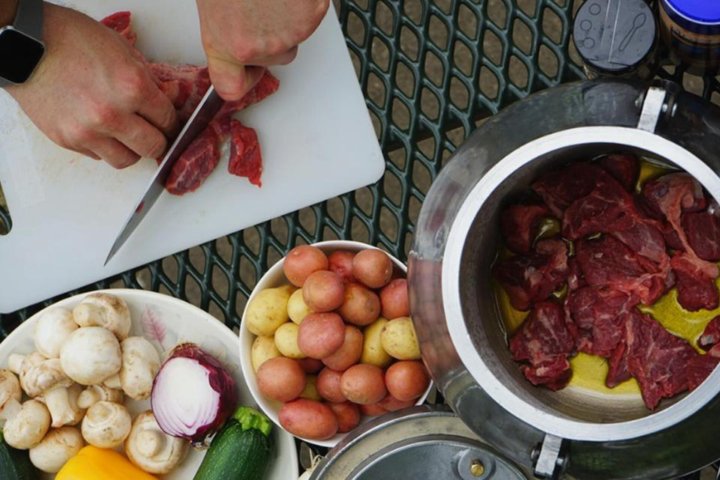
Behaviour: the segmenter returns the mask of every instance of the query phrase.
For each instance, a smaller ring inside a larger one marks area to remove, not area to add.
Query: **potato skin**
[[[270,359],[263,363],[258,370],[257,375],[257,382],[260,392],[267,398],[279,401],[286,402],[297,398],[302,392],[305,387],[306,381],[306,375],[296,360],[286,358],[281,356]]]
[[[398,361],[391,365],[385,372],[385,380],[388,391],[394,397],[400,401],[412,401],[420,397],[425,391],[429,385],[430,379],[429,375],[424,365],[418,361]]]
[[[343,373],[340,384],[343,395],[350,401],[359,404],[373,404],[378,402],[384,398],[387,393],[384,381],[383,371],[377,366],[365,364],[358,364],[351,367]]]
[[[343,302],[338,311],[345,321],[360,326],[366,326],[377,320],[380,314],[381,304],[379,296],[374,292],[358,283],[348,283],[345,288]]]
[[[301,288],[308,276],[314,272],[320,270],[326,270],[328,267],[328,259],[324,252],[318,248],[310,245],[301,245],[292,249],[285,258],[283,262],[283,271],[287,279],[294,285]]]
[[[327,367],[337,371],[343,371],[355,364],[359,362],[363,348],[363,335],[359,329],[353,326],[345,325],[345,335],[343,343],[339,349],[329,356],[323,358],[322,361]]]
[[[303,298],[307,306],[314,312],[330,312],[340,307],[344,301],[344,292],[345,288],[342,279],[335,273],[328,270],[321,270],[313,273],[307,278],[302,288],[303,294]]]
[[[335,353],[343,344],[345,337],[345,325],[340,316],[334,313],[314,313],[307,316],[299,326],[298,339],[298,345],[301,351],[307,356],[311,358],[321,359]]]
[[[329,269],[330,270],[336,273],[347,283],[356,281],[352,273],[352,262],[355,254],[353,252],[342,250],[338,250],[328,255]]]
[[[361,357],[361,363],[371,364],[380,367],[384,367],[390,364],[392,360],[391,356],[382,348],[381,337],[382,331],[388,320],[381,317],[363,330],[363,336],[364,334],[363,351]]]
[[[280,410],[278,415],[281,426],[286,430],[294,435],[311,439],[322,440],[328,439],[336,434],[338,430],[338,423],[337,418],[331,409],[326,405],[316,401],[304,399],[298,399],[284,404]]]
[[[347,400],[343,393],[340,386],[341,382],[342,372],[339,372],[326,367],[318,373],[316,385],[319,395],[330,402],[339,403]]]
[[[280,356],[281,354],[276,345],[273,337],[257,336],[253,341],[251,349],[251,362],[255,373],[266,360]]]
[[[307,373],[311,373],[312,374],[317,373],[325,367],[321,360],[305,357],[306,358],[299,359],[298,362],[303,370]]]
[[[366,249],[357,253],[353,259],[353,268],[352,272],[354,277],[363,284],[370,288],[377,289],[381,288],[387,284],[391,279],[393,271],[393,263],[389,256],[383,251],[376,249]]]
[[[406,401],[401,401],[396,398],[389,392],[384,399],[380,401],[377,405],[387,411],[392,412],[396,411],[413,406],[416,402],[412,400]]]
[[[264,289],[257,294],[248,305],[244,321],[248,330],[255,335],[272,336],[277,328],[289,320],[287,309],[287,303],[294,287],[286,285],[281,287]]]
[[[378,404],[364,405],[359,405],[360,412],[366,416],[379,416],[389,412],[377,403]]]
[[[390,281],[380,292],[381,310],[382,316],[388,319],[393,319],[410,315],[407,280],[403,278],[397,278]]]
[[[305,357],[305,354],[298,348],[298,336],[299,326],[292,322],[286,322],[277,329],[274,336],[275,344],[277,348],[283,356],[294,359],[300,359]]]
[[[401,317],[389,321],[383,328],[380,336],[382,348],[391,356],[400,360],[415,360],[421,358],[420,350],[413,324],[410,317]]]
[[[292,293],[288,300],[287,308],[289,317],[291,321],[299,325],[307,314],[312,312],[303,299],[303,292],[301,288]]]
[[[336,416],[338,424],[338,433],[344,433],[350,431],[359,425],[361,418],[358,406],[350,402],[345,402],[341,403],[333,403],[327,404]]]

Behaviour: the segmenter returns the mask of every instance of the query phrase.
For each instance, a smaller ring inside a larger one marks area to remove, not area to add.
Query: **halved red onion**
[[[161,367],[154,380],[151,396],[151,408],[160,428],[169,435],[188,439],[197,445],[204,443],[205,439],[221,427],[234,410],[238,400],[235,381],[216,359],[202,350],[196,344],[186,343],[176,347]]]

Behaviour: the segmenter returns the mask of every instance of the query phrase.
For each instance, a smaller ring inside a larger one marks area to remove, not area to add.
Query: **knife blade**
[[[164,190],[165,182],[177,160],[197,136],[208,126],[210,122],[223,105],[223,101],[216,92],[212,84],[199,104],[164,156],[158,168],[152,177],[142,196],[135,206],[116,238],[105,261],[104,266],[110,261],[136,229],[156,202]]]

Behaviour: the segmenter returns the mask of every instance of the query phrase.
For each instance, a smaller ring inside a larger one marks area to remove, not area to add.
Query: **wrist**
[[[12,24],[15,18],[18,2],[20,0],[0,0],[0,28],[8,25]]]

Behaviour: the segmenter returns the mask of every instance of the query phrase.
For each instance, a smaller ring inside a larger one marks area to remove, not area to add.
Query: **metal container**
[[[595,81],[566,85],[537,94],[507,109],[480,127],[456,153],[431,188],[422,209],[409,262],[411,308],[424,359],[436,383],[454,410],[473,430],[513,461],[533,468],[538,477],[566,476],[584,479],[652,479],[673,478],[698,469],[720,457],[714,425],[720,416],[720,369],[715,371],[697,390],[665,402],[651,413],[636,398],[617,399],[570,388],[556,392],[532,386],[521,374],[509,352],[500,312],[490,284],[490,268],[498,250],[498,216],[504,199],[527,188],[539,173],[575,159],[586,159],[614,150],[627,150],[686,171],[698,179],[716,199],[720,199],[720,124],[720,109],[669,84],[649,89],[638,84],[618,81]]]

